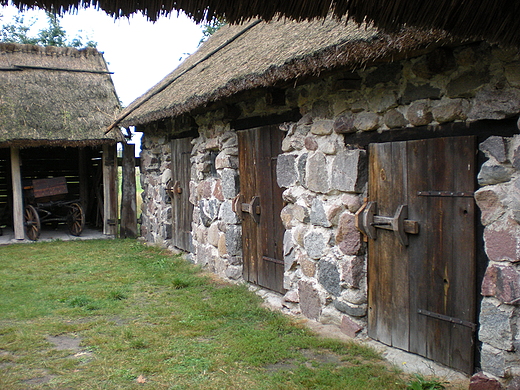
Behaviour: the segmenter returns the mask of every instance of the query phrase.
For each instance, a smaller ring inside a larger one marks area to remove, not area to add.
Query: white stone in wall
[[[218,223],[213,223],[207,230],[207,242],[215,247],[217,247],[218,246],[220,231],[218,227]]]
[[[314,259],[319,259],[324,256],[326,252],[328,247],[328,243],[330,239],[330,231],[323,229],[313,229],[307,233],[304,237],[304,247],[310,257]]]
[[[306,165],[306,183],[308,189],[320,193],[325,193],[329,192],[330,188],[327,159],[323,152],[317,151],[317,152],[309,154]]]
[[[360,192],[362,187],[366,181],[366,155],[365,151],[358,149],[339,152],[334,158],[332,162],[331,179],[331,188],[337,190],[345,192]]]
[[[232,209],[232,201],[230,200],[226,200],[221,204],[219,212],[218,219],[222,222],[226,224],[236,224],[240,223],[240,220],[238,216]]]

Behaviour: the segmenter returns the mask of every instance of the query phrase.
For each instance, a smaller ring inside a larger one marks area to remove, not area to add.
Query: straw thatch
[[[261,22],[257,21],[244,25],[225,26],[218,31],[196,52],[158,84],[124,110],[117,120],[123,126],[137,125],[181,115],[197,108],[244,91],[260,87],[270,87],[282,82],[301,78],[339,67],[358,67],[402,53],[420,49],[446,39],[447,34],[441,32],[409,30],[395,35],[380,34],[376,29],[359,27],[355,24],[328,19],[322,21],[300,22],[285,21]]]
[[[118,17],[141,11],[153,20],[162,15],[177,11],[183,11],[196,21],[209,20],[215,16],[225,17],[231,24],[252,18],[275,19],[281,15],[296,20],[307,20],[318,17],[324,17],[331,12],[338,17],[346,16],[359,23],[365,22],[374,23],[376,27],[394,32],[404,26],[411,26],[428,29],[432,28],[445,30],[455,35],[467,38],[482,38],[491,41],[520,46],[520,22],[518,16],[520,9],[520,2],[508,0],[437,0],[433,1],[401,0],[286,0],[282,1],[232,0],[99,0],[94,3],[111,15]],[[91,0],[14,0],[14,4],[24,9],[37,6],[57,10],[73,10],[80,6],[91,4]],[[10,0],[0,0],[0,4],[6,4]]]
[[[62,48],[0,43],[0,146],[16,145],[21,146],[51,145],[58,146],[80,146],[115,142],[117,131],[105,136],[104,130],[114,119],[119,109],[119,102],[105,62],[102,55],[96,50],[91,48],[82,50]]]

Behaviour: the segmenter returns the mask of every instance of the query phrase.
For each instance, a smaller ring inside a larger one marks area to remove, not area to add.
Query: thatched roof
[[[69,48],[44,47],[27,45],[0,43],[0,146],[15,145],[25,146],[48,145],[78,146],[113,142],[117,133],[106,136],[103,131],[114,119],[119,109],[119,102],[105,62],[101,53],[91,48],[80,50]]]
[[[490,41],[520,46],[520,2],[508,0],[437,0],[433,1],[403,0],[286,0],[282,1],[234,0],[99,0],[93,2],[112,16],[127,16],[138,11],[145,13],[154,21],[158,16],[182,10],[196,21],[209,20],[215,16],[223,17],[232,24],[253,18],[276,19],[281,15],[300,21],[319,17],[323,18],[330,12],[339,17],[346,16],[359,23],[366,22],[373,23],[380,29],[395,31],[406,25],[428,29],[432,28],[445,30],[455,35],[467,38],[483,38]],[[91,0],[12,0],[20,8],[40,7],[58,10],[73,10],[80,6],[89,5]],[[0,0],[0,4],[7,4],[9,0]]]
[[[302,22],[274,21],[269,23],[256,21],[243,25],[224,26],[162,81],[125,109],[117,120],[123,126],[139,125],[171,117],[175,117],[240,92],[260,87],[269,87],[288,80],[293,80],[320,73],[337,67],[358,67],[414,50],[418,50],[446,38],[447,34],[441,32],[408,30],[395,35],[382,34],[373,28],[360,28],[356,24],[327,19],[323,21]]]

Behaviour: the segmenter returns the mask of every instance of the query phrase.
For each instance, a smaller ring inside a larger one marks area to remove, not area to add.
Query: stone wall
[[[344,135],[356,132],[381,132],[453,122],[466,122],[487,119],[503,119],[520,113],[520,60],[516,54],[481,44],[448,49],[441,48],[422,56],[315,79],[304,84],[286,89],[286,102],[289,107],[300,109],[302,120],[280,125],[286,133],[277,167],[278,183],[284,190],[283,197],[286,204],[280,216],[286,229],[283,246],[285,266],[284,288],[288,290],[283,299],[285,310],[339,326],[351,336],[365,335],[367,310],[366,247],[354,225],[354,215],[366,197],[367,159],[365,149],[345,144]],[[479,174],[480,189],[476,196],[485,229],[484,238],[490,262],[482,289],[484,299],[481,312],[479,337],[482,342],[482,368],[496,376],[517,375],[520,343],[518,306],[520,294],[520,226],[520,175],[520,138],[507,139],[492,137],[480,146],[489,158]],[[190,200],[194,205],[193,237],[194,247],[193,261],[222,276],[234,281],[242,281],[241,222],[232,211],[232,199],[239,193],[238,156],[236,133],[225,119],[225,113],[217,110],[196,117],[200,135],[193,142]],[[147,241],[168,246],[169,201],[164,189],[168,176],[168,144],[162,136],[145,133],[142,153],[143,215],[143,235]],[[238,105],[242,118],[278,113],[281,107],[271,107],[265,99],[246,95]]]
[[[171,147],[166,135],[148,134],[143,134],[142,141],[142,150],[140,156],[141,185],[143,190],[141,195],[143,200],[141,212],[141,236],[148,242],[157,244],[168,248],[171,244],[172,224],[171,212],[172,214],[171,200],[166,191],[166,185],[171,176],[170,164],[171,162]]]
[[[229,127],[213,120],[215,116],[209,115],[209,121],[199,118],[199,128],[200,136],[194,140],[194,146],[191,160],[193,164],[192,177],[190,184],[190,200],[194,205],[193,237],[195,252],[195,262],[223,277],[236,281],[242,278],[241,228],[239,219],[232,209],[232,200],[239,192],[238,167],[238,149],[236,132],[229,131]]]
[[[478,206],[482,210],[481,221],[484,226],[484,237],[486,253],[490,260],[483,280],[481,292],[484,297],[481,308],[479,338],[482,343],[482,367],[484,371],[500,377],[520,376],[520,221],[520,136],[509,138],[494,136],[481,143],[480,148],[488,159],[483,165],[478,177],[480,187],[475,196]]]

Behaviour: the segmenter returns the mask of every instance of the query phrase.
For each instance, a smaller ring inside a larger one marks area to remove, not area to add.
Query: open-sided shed
[[[365,335],[392,346],[422,355],[468,373],[479,369],[504,379],[519,375],[518,328],[520,294],[518,194],[520,143],[517,121],[520,108],[520,58],[518,52],[480,41],[462,41],[444,32],[408,29],[392,34],[329,19],[311,22],[251,22],[222,28],[170,75],[123,111],[114,125],[133,126],[144,132],[141,162],[143,193],[142,233],[147,241],[190,251],[193,261],[229,279],[247,281],[282,294],[282,310],[297,312],[319,321],[336,324],[352,336]]]
[[[83,49],[47,47],[6,43],[1,43],[0,48],[0,204],[2,223],[13,227],[17,239],[24,239],[24,187],[30,187],[34,179],[66,177],[66,198],[78,199],[83,206],[87,223],[103,227],[105,234],[115,234],[117,166],[116,153],[116,143],[122,139],[117,131],[105,136],[104,130],[113,120],[120,107],[108,69],[101,53],[92,48]]]

